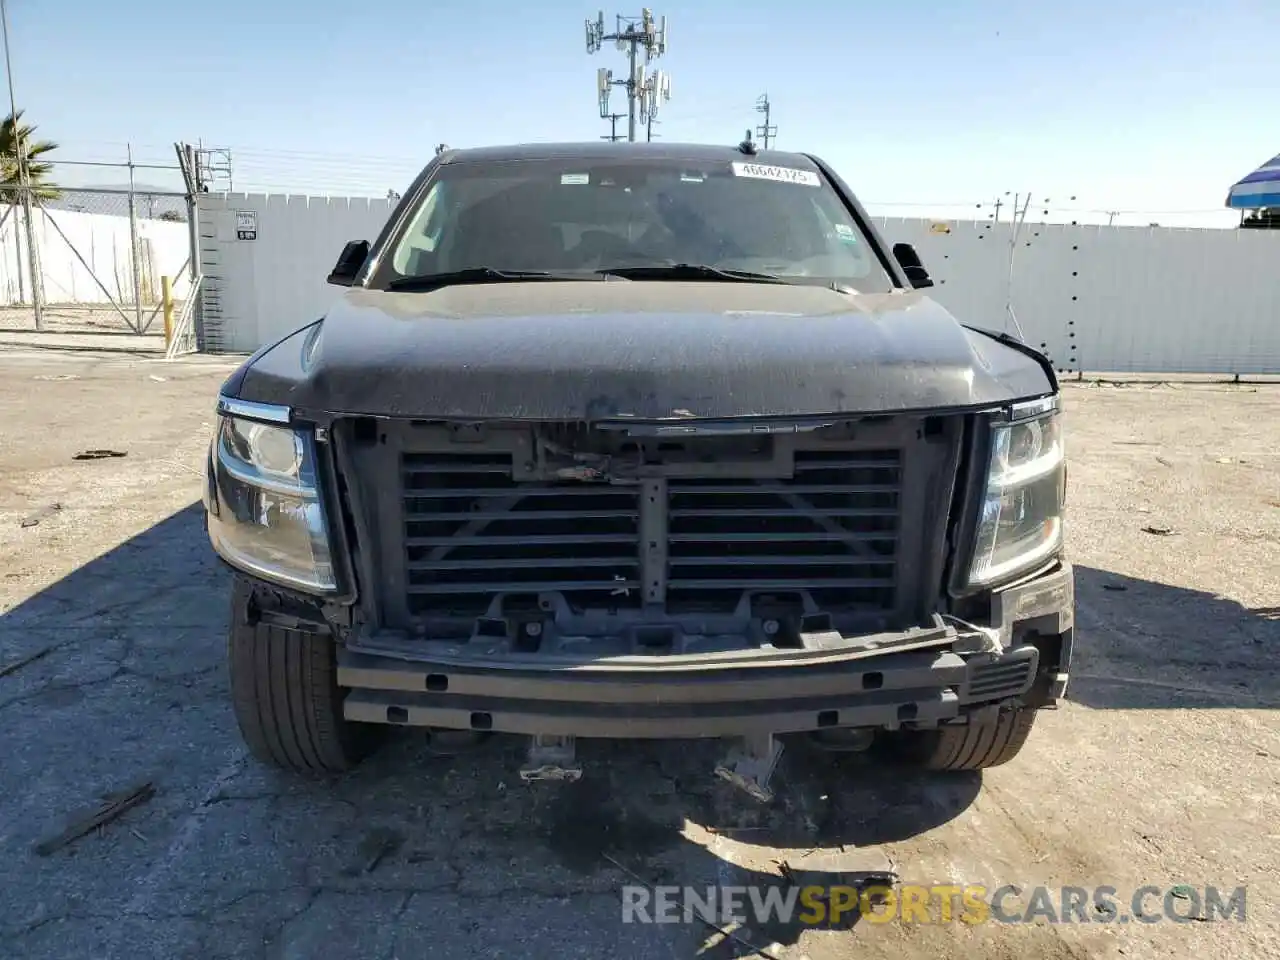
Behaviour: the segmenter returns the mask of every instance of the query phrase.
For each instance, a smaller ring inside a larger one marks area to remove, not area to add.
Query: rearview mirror
[[[908,243],[896,243],[892,248],[894,256],[901,267],[908,281],[914,289],[931,288],[934,284],[914,247]]]
[[[335,285],[352,286],[368,256],[370,245],[368,241],[351,241],[346,244],[336,263],[327,278],[327,282]]]

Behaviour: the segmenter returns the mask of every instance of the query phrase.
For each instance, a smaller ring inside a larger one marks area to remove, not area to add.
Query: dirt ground
[[[914,777],[796,747],[785,755],[776,803],[765,808],[714,779],[715,744],[587,744],[582,783],[528,787],[515,776],[523,745],[499,738],[460,758],[433,755],[424,737],[406,732],[358,773],[332,782],[303,782],[247,760],[230,713],[223,656],[228,579],[206,546],[198,496],[216,388],[234,362],[199,357],[180,362],[0,348],[0,858],[0,954],[25,958],[518,958],[990,958],[1280,957],[1280,712],[1276,672],[1280,625],[1280,386],[1068,385],[1070,543],[1077,569],[1079,651],[1068,704],[1043,716],[1019,759],[980,777]],[[626,883],[777,884],[781,861],[837,873],[892,868],[903,882],[1114,886],[1124,898],[1139,885],[1247,886],[1247,921],[1008,925],[862,923],[841,931],[777,924],[719,934],[700,924],[622,924],[619,891]],[[150,780],[155,796],[91,834],[42,856],[32,847],[103,796]],[[87,449],[111,449],[127,456],[75,461]]]

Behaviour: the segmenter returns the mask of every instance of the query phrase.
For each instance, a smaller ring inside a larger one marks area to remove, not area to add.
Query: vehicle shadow
[[[1068,699],[1094,709],[1280,708],[1280,691],[1275,682],[1275,656],[1280,647],[1280,607],[1250,608],[1215,594],[1130,577],[1079,564],[1075,568],[1076,600],[1076,646]]]
[[[936,878],[898,875],[897,866],[882,848],[936,830],[968,809],[981,789],[980,773],[931,774],[895,768],[863,755],[839,755],[791,738],[773,783],[777,795],[764,805],[713,777],[712,771],[724,748],[713,741],[578,741],[584,776],[578,783],[522,784],[516,776],[526,746],[521,738],[498,736],[453,756],[435,756],[426,735],[398,730],[393,741],[358,771],[330,785],[346,804],[374,813],[366,837],[366,851],[387,840],[394,851],[378,866],[376,883],[394,882],[408,864],[447,858],[464,890],[493,873],[495,886],[535,896],[567,890],[608,894],[618,900],[610,921],[621,938],[628,923],[628,904],[641,903],[633,918],[657,919],[662,895],[674,898],[678,940],[702,944],[696,955],[719,960],[764,956],[772,945],[793,946],[813,930],[849,930],[860,923],[859,901],[901,881],[930,882]],[[713,912],[681,912],[689,897],[713,897],[735,889],[749,892],[738,904],[743,926]],[[423,824],[396,817],[392,806],[408,771],[415,771],[416,802],[431,809]],[[792,903],[790,914],[756,915],[753,904]],[[670,943],[672,926],[663,935]]]
[[[440,937],[446,956],[485,953],[469,937],[500,913],[530,917],[526,955],[557,955],[577,924],[615,956],[648,956],[673,950],[672,939],[720,939],[701,953],[714,959],[746,956],[770,943],[793,944],[811,925],[795,915],[726,936],[700,924],[644,928],[623,923],[621,891],[627,886],[754,887],[762,894],[816,884],[856,888],[890,879],[891,865],[878,847],[938,828],[972,804],[981,786],[979,775],[932,776],[893,770],[790,740],[775,779],[775,801],[761,805],[712,774],[723,748],[715,742],[581,742],[584,780],[571,784],[523,784],[516,774],[526,745],[518,738],[496,737],[456,756],[444,756],[424,733],[396,729],[382,750],[349,776],[313,781],[274,770],[246,758],[230,707],[224,661],[229,577],[208,548],[200,505],[195,502],[0,614],[0,711],[10,710],[0,781],[24,786],[0,798],[0,852],[26,879],[3,897],[7,916],[36,920],[0,929],[31,956],[61,956],[60,926],[38,919],[95,905],[85,927],[122,940],[139,924],[150,938],[172,938],[176,956],[223,957],[302,949],[309,927],[342,922],[351,938],[407,937],[407,954],[420,955],[422,939]],[[46,857],[32,849],[99,796],[140,781],[155,784],[154,799]],[[395,897],[394,924],[373,909]],[[151,914],[182,919],[158,927],[143,918]],[[855,910],[830,925],[847,928],[858,921]]]

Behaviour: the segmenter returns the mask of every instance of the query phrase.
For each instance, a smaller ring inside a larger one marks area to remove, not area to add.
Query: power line
[[[659,69],[646,77],[644,65],[666,53],[668,32],[666,16],[656,21],[650,9],[645,8],[639,18],[615,15],[615,32],[605,34],[603,10],[594,21],[586,20],[586,45],[589,56],[601,50],[605,41],[614,41],[619,50],[628,51],[629,69],[625,80],[615,80],[612,70],[600,68],[597,74],[597,91],[601,118],[613,121],[609,108],[609,99],[613,86],[625,87],[628,101],[628,142],[635,142],[637,138],[637,121],[648,126],[649,121],[658,111],[660,103],[670,100],[670,77]],[[644,55],[644,64],[638,60],[641,50]]]
[[[777,126],[770,124],[771,106],[767,93],[758,98],[755,108],[757,112],[763,113],[764,119],[764,124],[756,128],[756,135],[762,138],[764,148],[769,149],[771,138],[776,138],[777,132]]]

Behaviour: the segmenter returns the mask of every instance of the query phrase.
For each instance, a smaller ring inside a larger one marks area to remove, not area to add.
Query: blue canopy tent
[[[1280,207],[1280,155],[1277,155],[1235,184],[1230,189],[1226,204],[1229,208],[1243,210],[1254,210],[1273,207]]]

